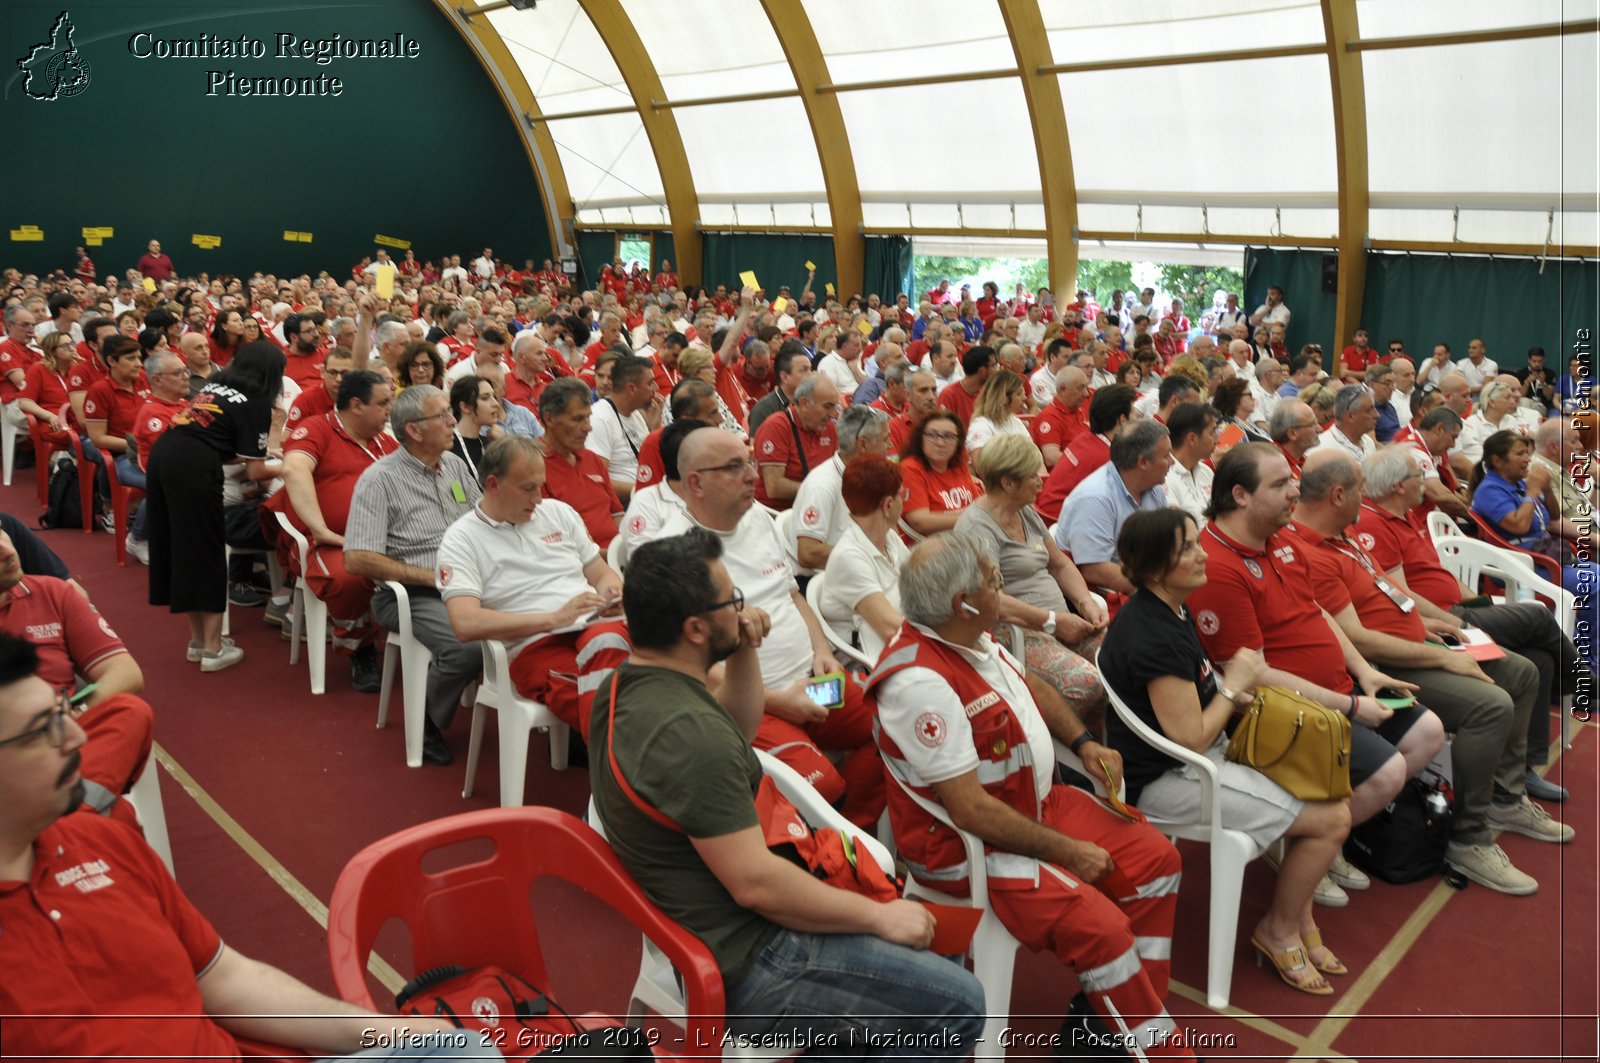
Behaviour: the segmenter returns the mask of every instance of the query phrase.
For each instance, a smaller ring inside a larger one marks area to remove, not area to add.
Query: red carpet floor
[[[407,825],[496,803],[498,771],[491,723],[474,797],[462,799],[468,714],[463,711],[448,734],[458,762],[448,768],[405,768],[398,696],[388,730],[374,730],[377,697],[350,691],[346,663],[330,655],[327,695],[311,696],[304,665],[288,666],[288,647],[254,609],[234,609],[233,634],[248,654],[242,665],[207,676],[183,660],[184,621],[145,604],[145,568],[115,566],[109,535],[56,531],[41,534],[68,563],[145,669],[148,698],[157,710],[157,740],[197,790],[192,796],[169,774],[162,781],[179,882],[233,946],[329,990],[325,937],[317,918],[345,861],[363,846]],[[1208,864],[1205,847],[1187,845],[1170,1008],[1180,1027],[1210,1041],[1196,1048],[1207,1059],[1594,1059],[1597,1051],[1597,856],[1600,732],[1589,725],[1551,769],[1576,795],[1560,812],[1579,832],[1574,844],[1558,848],[1511,835],[1500,839],[1517,864],[1542,882],[1537,896],[1511,899],[1474,885],[1459,893],[1437,880],[1399,888],[1378,884],[1345,909],[1317,911],[1325,936],[1353,971],[1327,999],[1294,993],[1252,962],[1246,938],[1270,894],[1270,871],[1258,862],[1247,873],[1230,1015],[1217,1015],[1203,1005]],[[552,885],[535,890],[557,999],[583,1010],[621,1010],[637,970],[638,940],[579,891]],[[1048,957],[1020,956],[1011,1011],[1017,1033],[1049,1034],[1076,985],[1073,975]],[[581,815],[588,797],[585,772],[552,773],[543,737],[535,736],[526,799]],[[29,471],[0,493],[0,506],[32,523],[39,512]],[[384,956],[404,968],[404,945],[385,938]]]

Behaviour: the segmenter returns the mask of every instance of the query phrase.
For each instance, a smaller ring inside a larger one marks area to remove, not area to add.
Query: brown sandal
[[[1307,958],[1310,959],[1313,952],[1320,948],[1326,952],[1328,959],[1320,963],[1312,959],[1312,965],[1324,974],[1339,975],[1345,975],[1349,973],[1348,969],[1323,943],[1322,936],[1319,929],[1307,932],[1302,932],[1301,936],[1306,952]]]
[[[1307,959],[1305,950],[1299,946],[1275,953],[1256,937],[1252,936],[1251,943],[1257,953],[1257,966],[1261,965],[1262,957],[1270,960],[1282,981],[1292,988],[1311,995],[1324,996],[1333,994],[1333,988],[1319,973],[1311,981],[1301,982],[1290,977],[1290,973],[1310,968],[1314,970]]]

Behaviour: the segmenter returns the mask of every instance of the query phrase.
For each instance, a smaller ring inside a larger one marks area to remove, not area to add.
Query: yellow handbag
[[[1280,686],[1258,687],[1255,698],[1235,730],[1226,750],[1226,759],[1257,769],[1296,798],[1309,802],[1350,797],[1351,722],[1344,715]]]

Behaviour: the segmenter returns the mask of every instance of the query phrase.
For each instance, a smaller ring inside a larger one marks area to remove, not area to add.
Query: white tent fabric
[[[1066,118],[1078,226],[1087,244],[1129,233],[1253,236],[1328,242],[1338,235],[1339,156],[1325,5],[1355,6],[1370,202],[1367,238],[1376,241],[1594,245],[1600,235],[1598,0],[1025,0],[1038,6]],[[638,108],[670,108],[690,166],[700,227],[829,228],[833,222],[822,154],[848,148],[867,229],[1043,236],[1047,214],[1024,79],[1000,0],[804,0],[796,4],[718,0],[687,9],[650,0],[615,0],[653,63],[665,100],[636,100],[582,0],[542,0],[528,11],[503,8],[472,17],[500,35],[548,124],[579,224],[645,226],[672,222],[657,158]],[[817,144],[791,64],[769,11],[803,11],[826,66],[826,84],[843,114],[849,145]],[[1463,33],[1483,37],[1441,44],[1409,39]],[[1243,51],[1281,53],[1215,61],[1213,55]],[[921,77],[930,83],[872,87]]]

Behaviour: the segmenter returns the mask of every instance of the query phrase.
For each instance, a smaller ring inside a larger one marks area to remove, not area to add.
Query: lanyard
[[[458,429],[454,433],[455,438],[459,446],[460,455],[467,464],[474,478],[478,476],[476,465],[469,452],[464,439]]]
[[[628,430],[628,424],[611,398],[607,397],[604,401],[608,404],[613,411],[623,435],[636,461],[639,456],[638,448],[634,443]]]
[[[1372,577],[1377,588],[1404,614],[1408,614],[1415,610],[1416,606],[1415,602],[1377,570],[1371,561],[1361,549],[1346,536],[1342,535],[1336,538],[1332,537],[1328,540],[1335,550],[1354,560]]]

